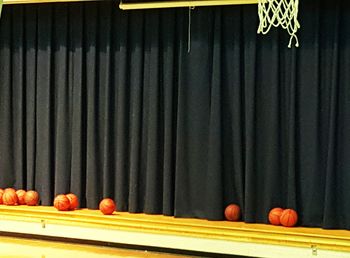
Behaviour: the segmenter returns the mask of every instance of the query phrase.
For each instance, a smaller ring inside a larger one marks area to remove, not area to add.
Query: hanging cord
[[[190,53],[191,49],[191,19],[192,9],[193,11],[194,7],[189,7],[188,12],[188,38],[187,53]]]
[[[299,45],[298,39],[296,35],[297,30],[301,27],[297,19],[298,15],[298,10],[299,0],[259,0],[258,5],[258,14],[260,22],[258,29],[258,33],[267,34],[272,26],[276,27],[280,26],[288,32],[290,36],[289,44],[288,47],[290,48],[292,44],[294,38],[296,42],[295,45],[297,48]]]

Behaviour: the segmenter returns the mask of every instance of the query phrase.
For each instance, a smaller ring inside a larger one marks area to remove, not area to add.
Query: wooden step
[[[350,232],[346,230],[328,230],[317,228],[294,227],[294,228],[261,224],[250,224],[242,222],[216,221],[210,221],[199,219],[176,218],[168,216],[158,215],[136,214],[125,212],[116,212],[112,215],[104,215],[98,210],[81,209],[73,211],[61,212],[57,211],[54,207],[40,206],[8,206],[0,205],[0,214],[2,222],[7,221],[26,223],[35,223],[44,229],[47,225],[57,225],[88,229],[94,229],[123,232],[132,232],[161,235],[165,236],[188,237],[197,239],[216,240],[235,243],[239,242],[281,246],[285,246],[305,248],[320,250],[328,250],[346,252],[350,252]],[[20,227],[17,232],[21,233]]]

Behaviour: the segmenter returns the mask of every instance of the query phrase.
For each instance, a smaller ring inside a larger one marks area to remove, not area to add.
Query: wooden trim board
[[[88,240],[104,241],[106,242],[150,246],[164,248],[171,248],[187,250],[253,256],[259,253],[259,257],[280,257],[282,251],[284,258],[287,250],[293,256],[307,257],[316,254],[321,258],[323,253],[328,257],[350,257],[350,231],[344,230],[327,230],[316,228],[304,228],[300,227],[288,228],[262,224],[249,224],[241,222],[213,221],[194,219],[177,218],[160,215],[132,214],[125,212],[116,212],[111,216],[105,216],[97,210],[84,209],[66,212],[58,212],[52,207],[39,206],[35,207],[25,206],[6,206],[0,205],[0,231],[7,232],[52,236]]]

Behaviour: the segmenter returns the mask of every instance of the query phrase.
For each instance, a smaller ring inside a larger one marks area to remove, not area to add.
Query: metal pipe
[[[257,4],[259,0],[193,0],[191,1],[168,1],[148,2],[126,3],[120,2],[119,7],[120,9],[125,10],[147,9],[162,8],[166,8],[189,7],[212,6],[234,5],[245,4]]]

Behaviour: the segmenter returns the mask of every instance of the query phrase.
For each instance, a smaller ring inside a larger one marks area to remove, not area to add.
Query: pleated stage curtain
[[[274,29],[265,36],[255,34],[258,26],[257,6],[204,7],[191,10],[191,33],[188,37],[188,8],[178,9],[135,11],[120,11],[115,2],[25,5],[4,6],[0,24],[0,186],[39,190],[42,205],[51,205],[55,194],[73,192],[79,196],[82,207],[96,208],[102,197],[114,197],[120,211],[138,212],[221,220],[225,206],[232,202],[241,205],[244,221],[266,223],[268,210],[277,206],[297,209],[301,226],[350,229],[350,1],[317,1],[305,0],[300,2],[299,17],[301,28],[298,33],[301,47],[288,49],[288,33],[281,29]]]

